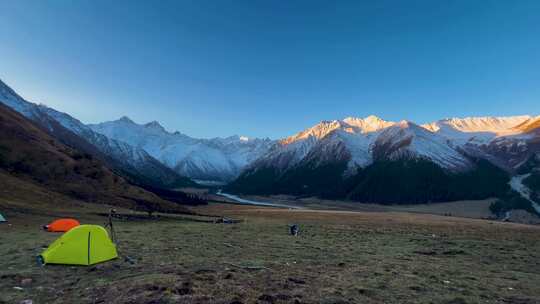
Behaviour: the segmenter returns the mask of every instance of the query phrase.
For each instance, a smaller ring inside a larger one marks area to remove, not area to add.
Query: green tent
[[[91,265],[117,258],[117,252],[116,247],[109,237],[108,233],[103,227],[95,225],[80,225],[68,231],[50,245],[39,257],[41,263],[46,264],[61,264],[84,265]]]
[[[3,222],[7,222],[7,221],[3,215],[1,213],[0,216],[0,223]]]

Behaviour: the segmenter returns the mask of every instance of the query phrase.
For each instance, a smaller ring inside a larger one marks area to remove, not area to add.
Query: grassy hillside
[[[143,189],[133,186],[107,168],[100,160],[96,159],[90,154],[77,151],[57,141],[33,123],[7,107],[0,105],[0,169],[4,174],[8,174],[24,183],[30,183],[46,189],[81,201],[114,205],[144,210],[151,209],[166,211],[185,211],[185,209],[174,203],[163,200],[154,194]]]

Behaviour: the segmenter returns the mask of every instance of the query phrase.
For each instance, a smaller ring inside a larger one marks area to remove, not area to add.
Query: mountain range
[[[353,172],[378,160],[390,160],[418,158],[431,161],[444,168],[454,172],[466,171],[473,167],[469,155],[489,159],[506,170],[511,171],[535,152],[531,148],[538,136],[535,128],[529,128],[540,122],[540,117],[523,116],[503,117],[484,117],[457,119],[458,118],[440,120],[429,124],[419,125],[409,121],[389,122],[375,116],[363,118],[347,118],[342,120],[324,121],[295,135],[281,140],[268,155],[258,160],[258,164],[263,163],[278,163],[277,167],[290,167],[301,161],[305,161],[306,157],[318,160],[346,159],[349,172]],[[507,154],[497,153],[503,148],[511,152]]]
[[[142,149],[179,174],[193,179],[226,182],[230,181],[237,177],[243,168],[264,154],[274,142],[269,139],[252,139],[241,136],[232,136],[225,138],[201,139],[194,138],[178,132],[171,133],[166,131],[158,122],[154,121],[143,125],[137,124],[127,117],[123,117],[117,120],[93,125],[88,125],[92,130],[109,138],[124,142],[138,149]]]
[[[2,186],[0,194],[4,208],[20,208],[19,204],[13,202],[28,202],[24,206],[32,205],[37,208],[44,208],[61,205],[66,203],[75,204],[81,201],[100,204],[119,206],[143,211],[190,212],[178,203],[165,200],[151,192],[133,185],[114,172],[103,162],[91,154],[82,152],[66,145],[53,137],[41,126],[0,103],[0,178]]]
[[[294,135],[277,140],[233,136],[225,138],[199,139],[178,132],[169,132],[156,121],[138,125],[127,117],[103,123],[86,125],[69,115],[45,106],[27,102],[0,80],[0,101],[41,125],[64,143],[100,157],[133,181],[165,188],[194,185],[191,180],[227,183],[226,191],[247,194],[274,194],[315,195],[386,203],[440,201],[444,200],[500,196],[509,191],[508,182],[510,177],[524,170],[523,166],[540,153],[540,116],[478,117],[444,119],[422,125],[409,121],[387,121],[375,116],[360,118],[351,117],[340,120],[323,121]],[[538,170],[534,166],[527,173],[532,174]]]
[[[43,105],[32,103],[25,100],[0,80],[0,101],[6,105],[39,125],[51,135],[67,145],[96,156],[107,163],[117,171],[121,172],[127,178],[137,183],[158,186],[167,188],[194,184],[189,179],[179,175],[148,154],[147,152],[120,141],[114,140],[96,132],[78,120],[69,115]]]
[[[227,187],[229,191],[247,194],[272,194],[283,193],[299,195],[315,195],[384,203],[421,202],[482,198],[504,195],[508,188],[509,175],[513,174],[528,160],[540,151],[540,131],[538,124],[540,117],[527,116],[458,118],[446,119],[423,125],[419,125],[409,121],[390,122],[372,115],[365,118],[348,118],[341,120],[324,121],[310,128],[279,141],[265,155],[246,167],[241,176]]]

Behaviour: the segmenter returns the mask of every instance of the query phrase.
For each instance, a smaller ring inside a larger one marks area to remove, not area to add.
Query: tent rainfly
[[[1,214],[0,215],[0,223],[3,222],[7,222],[6,218]]]
[[[91,265],[110,260],[118,257],[116,247],[109,237],[108,233],[103,227],[96,225],[81,225],[71,229],[56,240],[37,258],[43,264],[59,264],[82,265]]]
[[[43,229],[50,232],[66,232],[75,227],[80,225],[79,221],[75,219],[65,218],[61,219],[58,219],[47,225],[43,225]]]

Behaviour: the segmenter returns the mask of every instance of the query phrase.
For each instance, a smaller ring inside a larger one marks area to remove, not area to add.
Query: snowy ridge
[[[11,108],[20,113],[26,117],[31,117],[37,115],[38,111],[38,106],[35,104],[26,101],[13,90],[8,86],[0,80],[0,101]]]
[[[78,135],[88,140],[97,146],[102,148],[106,152],[126,156],[125,160],[136,163],[148,155],[142,150],[136,150],[123,142],[113,141],[108,138],[96,134],[88,127],[78,120],[65,113],[60,112],[43,105],[39,105],[26,101],[0,80],[0,101],[28,118],[33,120],[40,119],[40,116],[47,115],[64,127]]]
[[[326,138],[325,143],[334,145],[338,142],[343,144],[347,149],[351,158],[350,166],[365,166],[372,162],[372,158],[369,152],[370,146],[373,142],[380,131],[395,124],[394,122],[385,121],[373,115],[363,119],[359,118],[349,117],[342,120],[324,121],[310,128],[285,139],[280,141],[280,146],[292,156],[288,165],[294,165],[301,161],[314,147],[318,145],[321,139]],[[274,155],[281,152],[273,150]],[[319,148],[322,151],[326,150]],[[282,162],[281,167],[284,167]]]
[[[363,119],[352,117],[348,117],[342,120],[347,124],[353,128],[357,129],[357,132],[353,132],[356,133],[366,133],[375,132],[389,127],[396,124],[394,122],[386,121],[374,115],[371,115]],[[350,130],[353,134],[352,129]]]
[[[469,156],[484,158],[505,169],[510,170],[537,148],[529,143],[537,137],[530,134],[531,128],[538,128],[538,117],[527,116],[450,118],[423,125],[419,125],[408,121],[394,122],[386,121],[373,115],[365,118],[348,117],[342,120],[324,121],[310,128],[282,140],[266,154],[248,168],[255,169],[259,167],[274,167],[282,171],[297,165],[308,157],[327,161],[333,157],[336,160],[348,159],[349,170],[359,167],[366,167],[378,159],[388,159],[393,160],[419,158],[431,161],[448,170],[455,172],[465,171],[473,167]],[[333,145],[334,149],[321,147],[321,145]],[[335,149],[339,143],[345,149]],[[530,133],[524,134],[525,129]]]
[[[117,120],[88,126],[93,130],[110,138],[124,141],[133,146],[144,150],[170,168],[183,175],[198,179],[207,180],[229,181],[236,177],[243,168],[267,151],[273,143],[270,139],[252,139],[242,136],[233,136],[225,138],[201,139],[193,138],[178,132],[169,132],[156,121],[145,124],[137,124],[125,116]]]
[[[486,143],[497,137],[519,134],[519,130],[516,130],[515,127],[531,119],[531,116],[525,115],[521,116],[497,117],[478,117],[456,118],[445,119],[423,125],[423,127],[433,132],[441,135],[454,142],[455,144],[460,145],[470,142],[478,144]]]
[[[405,157],[421,157],[432,161],[443,167],[453,170],[465,170],[471,166],[467,158],[449,145],[446,139],[421,126],[405,121],[397,123],[383,120],[375,116],[369,116],[363,119],[350,117],[342,120],[324,121],[315,126],[283,140],[279,142],[280,147],[276,147],[253,166],[277,167],[283,170],[297,164],[313,151],[318,150],[318,157],[327,161],[332,158],[339,159],[348,159],[348,166],[351,171],[358,167],[365,167],[369,165],[376,159],[399,159]],[[321,148],[320,145],[331,145],[335,146],[339,143],[344,146],[345,150],[329,149]],[[325,151],[331,151],[332,155],[325,155]],[[341,151],[341,155],[337,155],[336,151]]]
[[[283,171],[308,161],[312,164],[347,161],[349,171],[368,166],[377,160],[388,159],[393,160],[419,158],[431,161],[450,171],[464,171],[472,167],[470,157],[485,159],[510,172],[514,170],[529,157],[540,150],[540,116],[479,117],[449,118],[422,125],[407,121],[395,122],[387,121],[372,115],[364,118],[348,117],[341,120],[323,121],[294,135],[276,141],[238,136],[223,138],[199,139],[177,132],[169,132],[156,121],[138,125],[126,116],[117,120],[87,126],[69,115],[44,106],[28,103],[0,81],[0,97],[4,103],[29,117],[37,118],[44,115],[91,142],[104,153],[133,166],[151,162],[163,165],[182,175],[201,180],[228,182],[240,175],[242,171],[270,167]]]
[[[540,128],[540,116],[536,116],[529,119],[518,125],[513,128],[513,131],[519,133],[527,133],[531,132]]]
[[[475,117],[457,118],[443,119],[424,126],[434,132],[436,132],[440,129],[441,125],[445,125],[450,126],[455,129],[462,132],[491,132],[495,133],[511,129],[516,126],[532,118],[530,115],[523,115],[521,116],[495,117]]]
[[[472,165],[466,157],[450,146],[445,138],[422,127],[413,123],[406,121],[400,123],[390,127],[384,131],[377,139],[374,149],[381,149],[384,154],[384,158],[389,159],[396,160],[404,157],[409,158],[423,158],[434,162],[444,168],[450,169],[454,171],[461,171],[470,168]]]
[[[164,166],[142,149],[136,148],[122,141],[112,139],[95,132],[90,128],[78,120],[67,114],[48,107],[44,105],[38,105],[25,100],[0,80],[0,101],[21,114],[48,129],[51,134],[56,133],[55,123],[72,132],[92,145],[100,152],[114,160],[116,164],[132,174],[143,176],[149,180],[162,182],[180,180],[180,176]],[[61,133],[57,136],[63,136]]]

